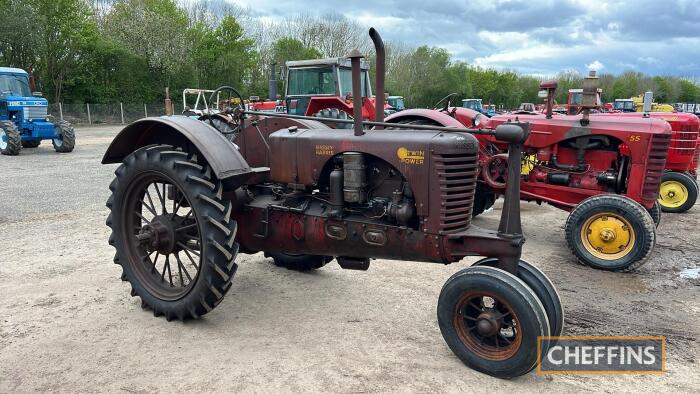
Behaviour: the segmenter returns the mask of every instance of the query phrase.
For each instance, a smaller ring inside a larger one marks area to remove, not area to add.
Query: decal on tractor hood
[[[48,103],[45,101],[8,101],[7,106],[16,107],[37,106],[48,106]]]
[[[410,150],[404,147],[400,147],[397,151],[397,155],[400,161],[405,164],[409,164],[422,165],[424,161],[425,155],[423,150]]]

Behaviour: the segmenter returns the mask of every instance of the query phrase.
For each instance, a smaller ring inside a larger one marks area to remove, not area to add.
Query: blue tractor
[[[48,111],[48,101],[37,92],[31,93],[28,73],[22,69],[0,67],[0,153],[7,155],[17,155],[22,148],[33,148],[38,147],[42,140],[52,140],[55,151],[61,153],[71,152],[75,145],[75,133],[70,123],[63,121],[54,123],[49,120]]]
[[[487,117],[491,117],[496,115],[496,111],[492,108],[487,109],[482,106],[482,99],[462,99],[462,107],[471,109],[481,113]]]

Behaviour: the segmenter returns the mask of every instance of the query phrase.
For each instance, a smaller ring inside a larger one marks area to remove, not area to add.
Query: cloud
[[[446,48],[455,59],[487,67],[494,67],[541,75],[553,75],[563,70],[574,69],[583,73],[589,68],[603,69],[607,72],[619,73],[632,69],[651,74],[665,74],[700,77],[700,30],[697,23],[700,18],[700,5],[697,0],[599,0],[595,2],[583,0],[436,0],[429,2],[422,0],[308,0],[301,3],[297,0],[236,0],[236,4],[249,8],[253,17],[275,20],[301,12],[321,15],[333,12],[341,14],[365,27],[376,26],[386,40],[417,46],[424,45]]]
[[[604,64],[597,60],[595,60],[591,63],[586,65],[586,68],[590,70],[597,71],[599,71],[606,67],[604,65]]]

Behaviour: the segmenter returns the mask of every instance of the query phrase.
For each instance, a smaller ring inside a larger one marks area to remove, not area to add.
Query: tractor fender
[[[125,127],[114,139],[108,148],[102,160],[102,164],[119,163],[132,152],[142,147],[153,144],[166,144],[186,148],[194,147],[204,158],[213,170],[217,178],[229,184],[241,185],[255,172],[239,152],[236,146],[225,138],[219,131],[204,122],[184,116],[164,116],[162,117],[151,117],[138,120]]]
[[[392,114],[385,118],[385,122],[394,123],[404,122],[423,119],[426,120],[430,120],[442,126],[447,127],[465,128],[465,126],[456,119],[445,113],[437,110],[423,109],[408,109]]]

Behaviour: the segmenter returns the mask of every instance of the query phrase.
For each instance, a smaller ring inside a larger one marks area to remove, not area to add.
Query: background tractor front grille
[[[698,128],[685,124],[680,131],[673,132],[670,142],[669,149],[669,154],[673,154],[681,156],[694,156],[698,137]]]
[[[30,107],[24,107],[23,111],[24,111],[23,115],[25,120],[33,120],[37,119],[44,120],[47,118],[48,112],[48,107],[44,106],[32,106]]]

